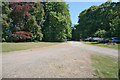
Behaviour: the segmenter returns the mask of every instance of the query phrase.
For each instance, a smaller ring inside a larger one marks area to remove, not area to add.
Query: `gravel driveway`
[[[94,72],[92,71],[94,70],[92,66],[91,68],[91,64],[90,55],[93,54],[102,54],[111,56],[116,57],[118,56],[118,51],[113,49],[104,48],[90,45],[88,45],[78,42],[69,42],[58,45],[55,45],[50,47],[46,47],[38,49],[34,49],[22,51],[18,51],[14,52],[4,53],[2,59],[3,57],[3,78],[91,78],[95,77],[93,75]]]

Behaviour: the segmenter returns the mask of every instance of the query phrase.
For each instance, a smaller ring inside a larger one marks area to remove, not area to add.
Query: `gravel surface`
[[[89,45],[78,42],[69,42],[58,45],[55,45],[50,47],[46,47],[38,49],[32,49],[28,50],[11,52],[7,53],[4,53],[2,57],[3,59],[3,68],[2,66],[3,74],[3,78],[92,78],[96,76],[93,76],[94,70],[92,66],[91,68],[91,64],[90,55],[93,54],[102,54],[111,56],[116,57],[117,57],[117,50],[105,48]]]
[[[97,54],[101,54],[109,56],[118,58],[118,56],[119,50],[115,49],[114,49],[103,47],[96,46],[92,45],[84,44],[81,42],[68,42],[72,45],[70,46],[75,46],[79,47],[79,48],[84,50],[86,52],[91,52]],[[76,44],[73,44],[74,43]]]

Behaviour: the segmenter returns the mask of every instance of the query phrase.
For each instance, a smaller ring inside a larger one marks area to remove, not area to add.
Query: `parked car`
[[[111,41],[113,40],[118,37],[111,37],[109,41],[109,42],[113,42]]]
[[[112,37],[109,41],[113,43],[120,43],[120,38],[114,37]]]
[[[99,42],[101,43],[104,42],[104,38],[100,38]]]
[[[90,38],[87,38],[83,41],[91,41],[92,39],[92,37],[88,37]]]
[[[95,41],[99,41],[101,39],[98,37],[93,37],[92,41],[95,42]]]
[[[106,43],[108,43],[110,39],[111,38],[105,38],[104,41]]]

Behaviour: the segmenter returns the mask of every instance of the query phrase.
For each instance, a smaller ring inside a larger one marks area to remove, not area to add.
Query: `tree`
[[[97,36],[101,38],[105,37],[105,35],[106,31],[104,30],[100,30],[100,28],[97,32],[96,30],[95,36]]]
[[[37,24],[36,19],[33,15],[29,20],[28,18],[28,21],[26,25],[26,27],[24,27],[24,30],[28,30],[25,32],[29,31],[27,32],[31,32],[32,35],[31,40],[33,41],[38,40],[36,41],[41,41],[43,36],[42,32],[41,31],[41,27]]]
[[[44,40],[45,41],[63,41],[65,39],[70,39],[72,37],[71,32],[72,31],[71,26],[70,13],[69,15],[68,5],[65,4],[65,2],[48,2],[50,3],[46,3],[45,6],[45,14],[46,12],[45,16],[45,20],[43,28]]]
[[[8,40],[19,41],[28,41],[29,38],[29,41],[34,41],[36,40],[41,41],[43,35],[41,31],[41,27],[43,24],[44,13],[43,4],[42,4],[39,2],[7,2],[9,3],[5,2],[4,1],[2,8],[3,8],[2,17],[3,21],[2,19],[3,35],[3,39],[4,41]]]
[[[11,35],[10,29],[10,25],[12,21],[11,17],[10,19],[11,8],[9,8],[9,4],[7,2],[3,2],[5,3],[2,3],[2,16],[1,17],[2,21],[1,19],[2,27],[2,41],[8,41],[9,37],[10,33]]]
[[[79,40],[80,38],[80,36],[84,39],[84,38],[91,37],[104,37],[102,36],[107,37],[115,37],[113,36],[119,37],[120,34],[119,34],[120,18],[120,4],[118,1],[117,3],[113,2],[106,2],[98,6],[91,6],[90,8],[86,9],[80,13],[79,17],[78,26],[77,25],[75,32],[76,30],[76,35],[77,35],[81,35],[76,38]]]
[[[36,41],[41,41],[44,36],[44,41],[63,41],[65,39],[71,39],[72,35],[70,34],[72,33],[71,22],[70,16],[68,8],[69,8],[68,5],[67,6],[65,2],[41,2],[43,3],[37,2],[22,2],[16,1],[18,2],[9,2],[7,3],[3,2],[3,18],[1,19],[5,19],[2,21],[3,33],[3,40],[23,41],[33,41],[38,40]]]
[[[118,15],[117,17],[112,20],[112,23],[110,23],[110,28],[108,32],[111,36],[118,37],[120,34],[119,30],[120,32],[120,25],[119,27],[120,23],[120,19]]]
[[[78,30],[78,26],[80,25],[76,24],[75,24],[72,30],[72,40],[80,40],[81,35],[79,34],[80,32]]]

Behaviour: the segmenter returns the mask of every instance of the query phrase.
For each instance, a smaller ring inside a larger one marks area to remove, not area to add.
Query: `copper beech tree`
[[[41,40],[43,35],[42,34],[41,30],[41,26],[38,22],[43,20],[42,18],[44,17],[42,16],[43,17],[39,16],[38,17],[35,15],[43,15],[44,13],[44,11],[41,3],[39,2],[34,3],[32,2],[8,2],[10,3],[5,2],[4,4],[3,2],[3,8],[2,6],[3,10],[2,16],[3,22],[3,40],[14,41],[32,41],[36,40],[40,41]],[[7,29],[8,33],[6,36],[5,33]],[[41,17],[38,19],[36,18]],[[6,18],[3,17],[6,16]],[[7,39],[6,37],[7,35]]]

